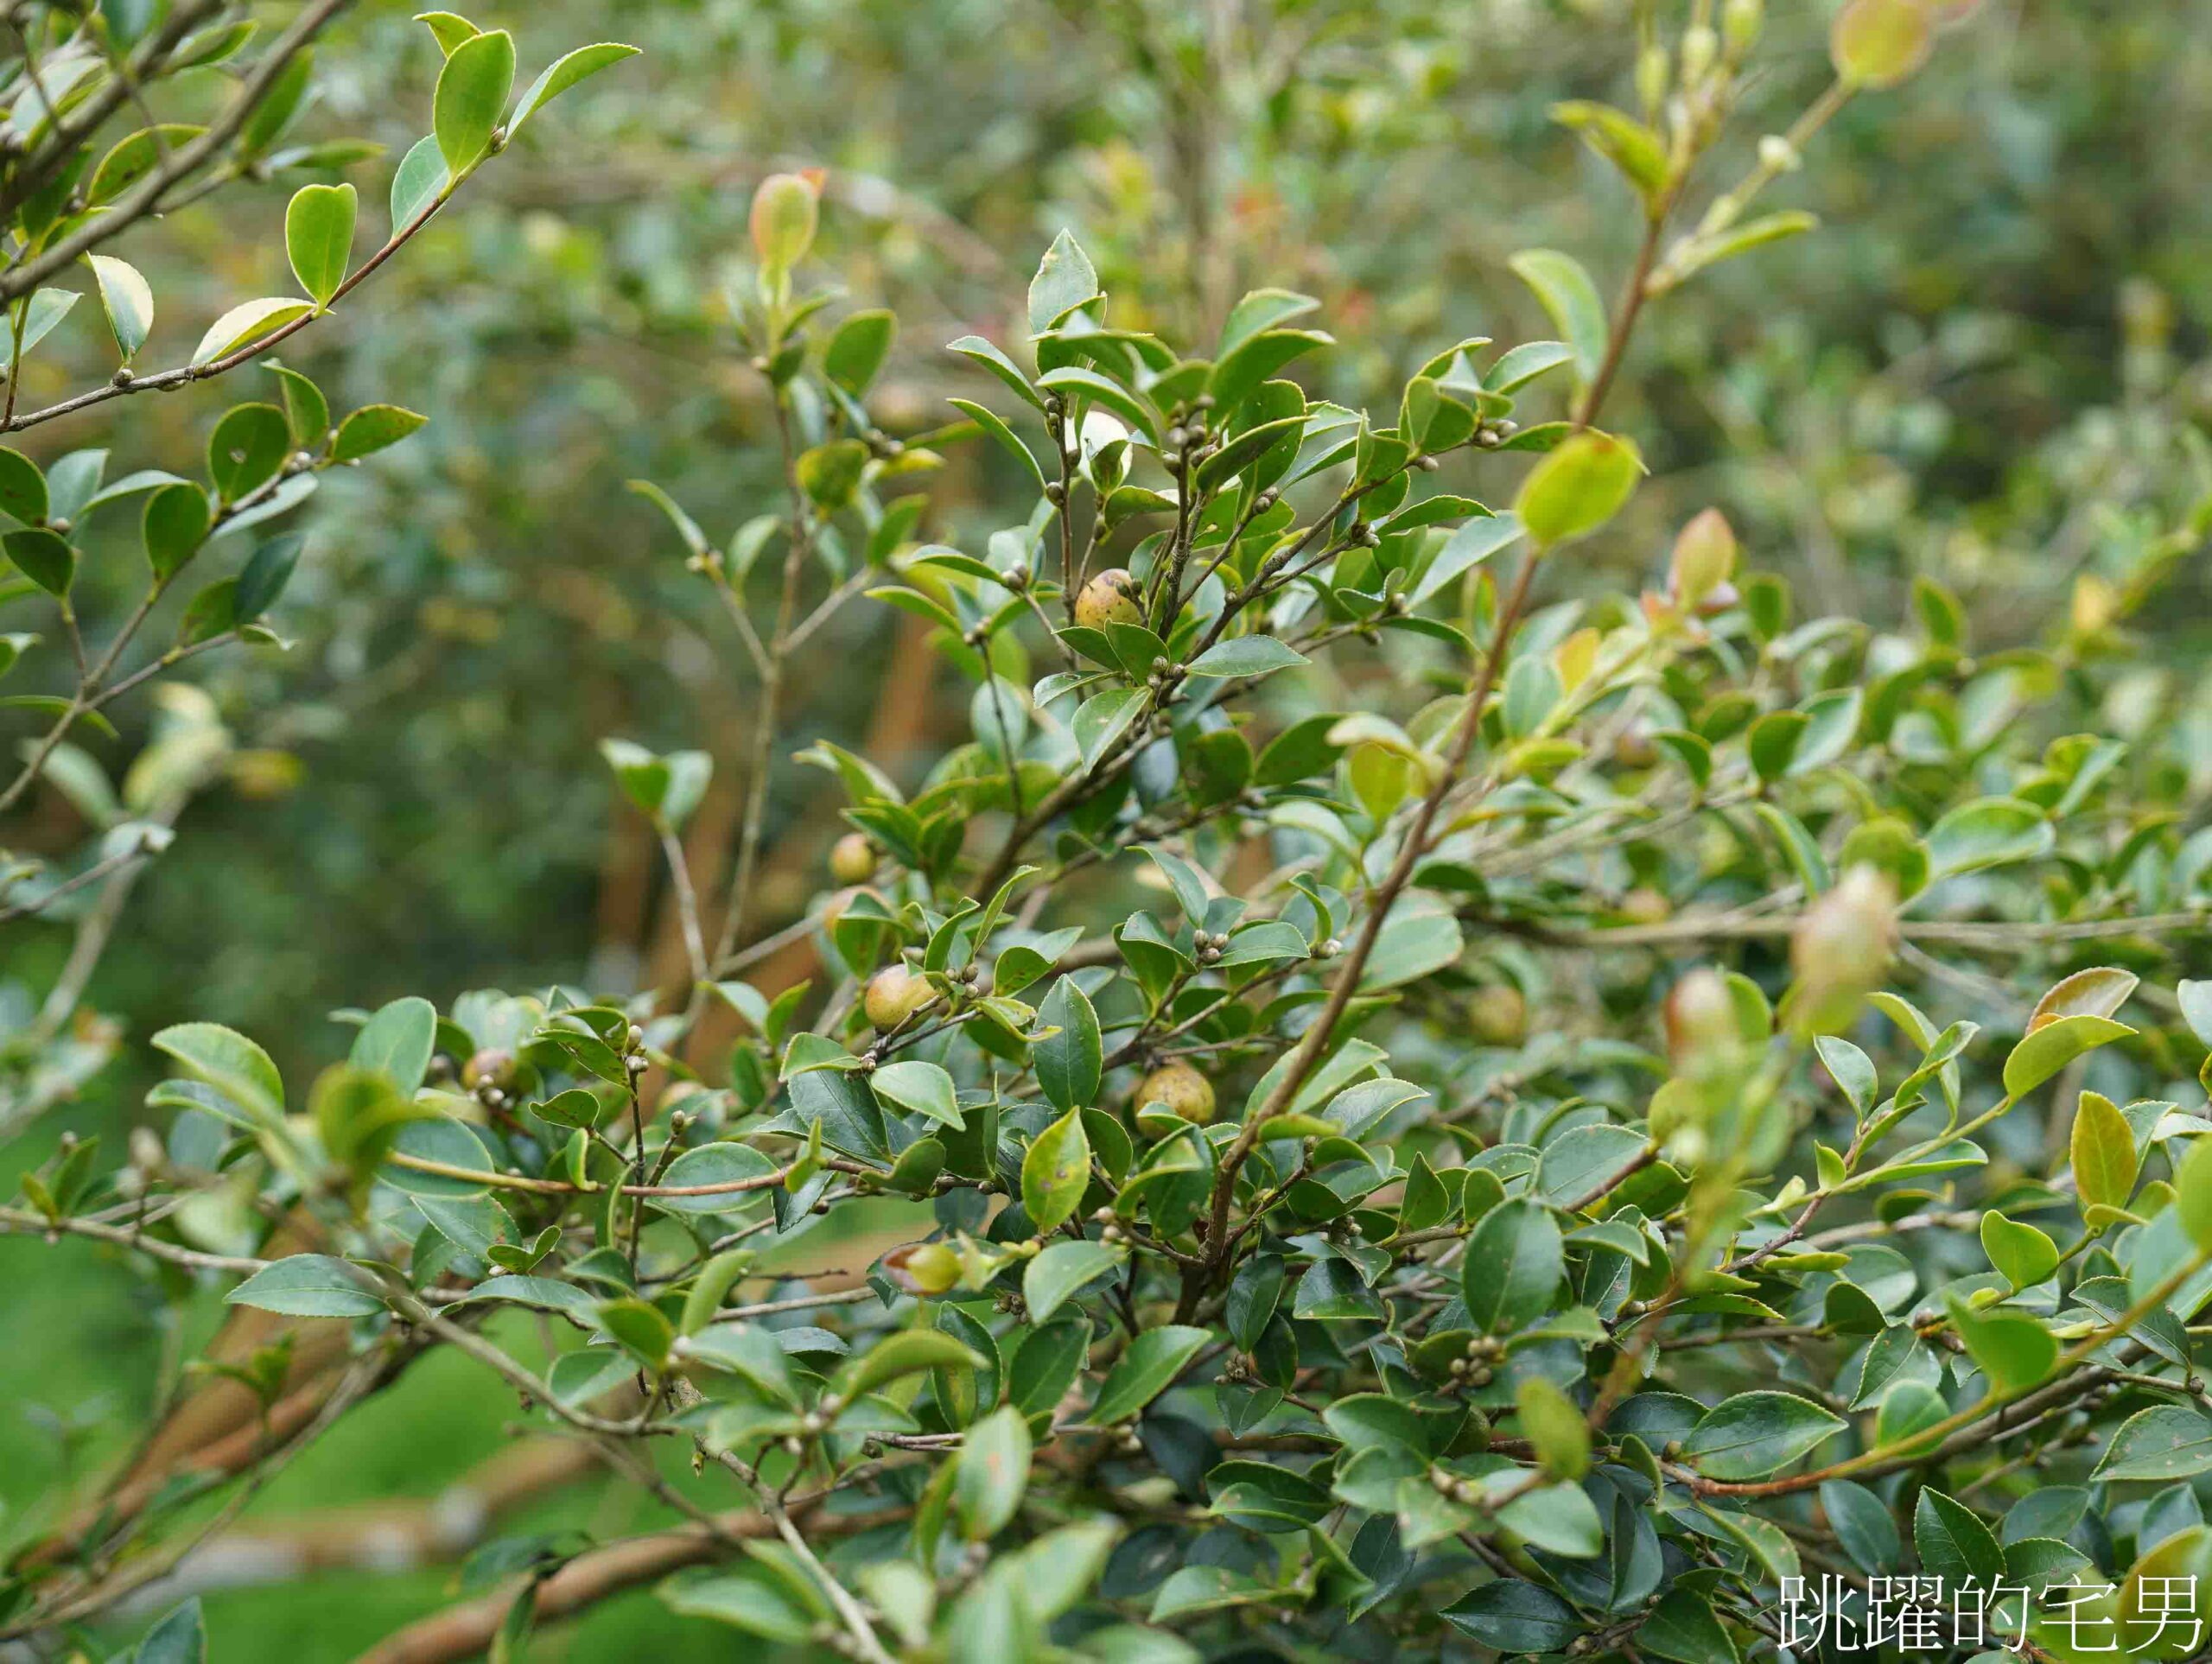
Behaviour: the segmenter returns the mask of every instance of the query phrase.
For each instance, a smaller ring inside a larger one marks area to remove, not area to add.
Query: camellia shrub
[[[1516,257],[1560,339],[1440,343],[1389,410],[1312,398],[1297,374],[1332,344],[1298,293],[1255,289],[1201,343],[1120,322],[1077,239],[1054,239],[1006,339],[952,341],[990,390],[938,429],[893,435],[869,410],[895,322],[817,280],[817,184],[784,174],[760,188],[732,321],[781,436],[785,496],[715,517],[642,483],[719,602],[751,704],[747,807],[731,873],[693,873],[682,831],[710,784],[709,754],[605,740],[612,790],[659,835],[689,965],[672,989],[481,991],[361,1011],[346,1060],[292,1083],[251,1038],[197,1021],[150,1037],[174,1067],[124,1159],[67,1139],[0,1214],[0,1229],[109,1249],[180,1304],[214,1286],[232,1308],[205,1372],[256,1406],[242,1435],[160,1470],[139,1454],[13,1542],[0,1630],[64,1637],[171,1572],[293,1451],[435,1352],[452,1350],[678,1517],[631,1540],[521,1540],[483,1562],[498,1585],[385,1639],[383,1663],[523,1654],[531,1630],[638,1585],[772,1648],[870,1661],[1525,1656],[1679,1661],[1924,1653],[2184,1658],[2201,1648],[2212,1432],[2190,1325],[2212,1293],[2212,1178],[2202,1083],[2212,988],[2178,975],[2212,905],[2202,772],[2103,736],[2128,619],[2212,518],[2202,508],[2141,543],[2140,567],[2024,640],[1975,643],[1958,601],[1923,581],[1897,617],[1806,616],[1714,505],[1662,527],[1637,500],[1651,436],[1605,425],[1641,319],[1706,268],[1814,227],[1764,200],[1845,100],[1907,81],[1956,6],[1853,0],[1834,18],[1833,86],[1740,163],[1723,137],[1758,67],[1757,0],[1642,18],[1628,102],[1556,111],[1617,173],[1637,251],[1616,287],[1552,249]],[[73,741],[111,702],[205,647],[264,642],[299,541],[280,532],[184,608],[178,644],[125,671],[132,638],[182,569],[412,423],[393,405],[345,417],[292,372],[215,425],[207,482],[0,453],[11,607],[48,609],[60,678],[8,802],[44,785],[94,802],[105,777]],[[181,3],[156,34],[56,15],[18,81],[5,180],[16,364],[67,308],[42,283],[205,165],[267,168],[284,42],[244,76],[246,111],[81,162],[89,135],[197,52]],[[512,41],[442,13],[433,135],[397,168],[390,241],[354,265],[351,188],[310,183],[286,218],[302,296],[251,302],[174,373],[133,370],[151,300],[114,255],[93,270],[125,368],[77,404],[224,373],[321,317],[556,94],[626,49],[588,47],[515,101]],[[769,919],[757,893],[789,667],[868,605],[917,613],[965,701],[967,740],[909,777],[824,740],[804,749],[843,808],[806,917]],[[128,794],[73,873],[10,873],[11,914],[110,886],[157,852],[181,787]],[[146,605],[89,642],[71,602],[94,512],[128,498],[153,572]],[[1032,510],[969,548],[929,540],[931,473],[956,443],[1006,465]],[[21,1115],[46,1112],[93,1063],[82,966],[15,1057]],[[206,1655],[191,1602],[159,1617],[137,1658]],[[810,943],[813,974],[778,982],[761,968]],[[860,1275],[793,1270],[864,1242]]]

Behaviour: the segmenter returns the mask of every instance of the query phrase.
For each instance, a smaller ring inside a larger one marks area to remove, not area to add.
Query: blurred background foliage
[[[130,1037],[121,1058],[5,1159],[34,1163],[61,1128],[118,1131],[140,1116],[148,1032],[189,1015],[232,1024],[267,1043],[289,1075],[340,1054],[332,1008],[563,978],[620,990],[668,977],[681,960],[647,828],[620,809],[594,751],[603,734],[715,752],[715,792],[693,823],[694,866],[719,872],[734,831],[749,695],[734,637],[633,477],[658,480],[722,540],[779,491],[761,384],[733,346],[722,301],[753,184],[778,168],[827,169],[821,266],[902,321],[881,406],[894,433],[941,426],[948,394],[991,396],[944,342],[1020,329],[1007,308],[1054,230],[1075,227],[1127,322],[1206,334],[1243,289],[1264,282],[1315,293],[1339,347],[1311,363],[1319,393],[1386,398],[1425,354],[1471,333],[1510,341],[1554,333],[1504,259],[1532,244],[1572,250],[1610,287],[1625,264],[1618,181],[1546,114],[1565,96],[1631,102],[1629,0],[541,0],[478,16],[549,46],[620,35],[646,55],[575,97],[295,355],[342,406],[385,398],[429,414],[428,433],[325,486],[282,621],[296,649],[213,659],[199,674],[235,749],[140,887],[90,995]],[[1611,415],[1653,462],[1626,549],[1657,571],[1670,529],[1708,502],[1726,508],[1755,564],[1789,574],[1806,607],[1896,625],[1916,573],[1958,594],[1982,654],[2095,613],[2212,485],[2198,426],[2210,422],[2212,6],[1985,0],[1904,95],[1857,99],[1820,141],[1821,165],[1773,194],[1821,216],[1823,230],[1718,268],[1656,309]],[[0,1372],[0,1502],[37,1496],[67,1463],[96,1461],[143,1407],[163,1343],[120,1279],[87,1259],[0,1242],[15,1322]],[[965,721],[956,689],[934,705],[912,619],[864,605],[846,609],[800,670],[782,757],[826,734],[912,777]],[[425,1372],[298,1463],[260,1506],[429,1493],[499,1445],[499,1402]],[[2113,727],[2190,776],[2212,755],[2205,577],[2187,563],[2104,650],[2134,661],[2113,689]],[[401,8],[357,8],[328,39],[300,136],[366,135],[389,149],[358,175],[371,201],[420,124],[440,53]],[[448,1596],[445,1570],[327,1578],[210,1602],[225,1658],[334,1658]],[[285,182],[241,186],[133,245],[165,306],[156,343],[279,276]],[[118,467],[190,466],[223,394],[119,401],[27,435],[32,455],[114,444]],[[823,884],[826,791],[793,768],[772,802],[764,923],[792,919]],[[929,479],[928,535],[972,548],[1020,512],[1001,455],[966,444]],[[1826,79],[1827,6],[1773,4],[1758,106],[1781,126]],[[720,1640],[634,1597],[537,1654],[613,1657],[650,1634],[669,1658]],[[23,388],[55,396],[105,372],[91,324],[57,334]],[[11,930],[0,981],[42,989],[68,949],[67,921]],[[80,837],[68,803],[48,792],[9,837],[33,851]],[[588,1491],[543,1509],[550,1524],[592,1522]],[[154,715],[142,700],[123,709],[126,756]]]

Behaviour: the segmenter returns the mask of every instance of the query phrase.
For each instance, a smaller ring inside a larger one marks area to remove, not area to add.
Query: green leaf
[[[552,63],[532,82],[519,101],[509,125],[509,137],[518,132],[531,115],[560,94],[611,65],[639,54],[639,48],[620,42],[599,42],[575,48]]]
[[[1590,1431],[1582,1412],[1555,1383],[1542,1375],[1530,1375],[1522,1380],[1516,1391],[1516,1407],[1523,1433],[1535,1447],[1540,1466],[1548,1476],[1561,1481],[1579,1481],[1589,1467],[1591,1454]]]
[[[1109,1375],[1086,1419],[1091,1426],[1109,1426],[1136,1413],[1165,1390],[1212,1338],[1211,1331],[1199,1327],[1172,1324],[1144,1331],[1135,1338]]]
[[[2188,1153],[2179,1164],[2174,1181],[2176,1194],[2175,1210],[2182,1229],[2200,1253],[2212,1255],[2212,1137],[2199,1137],[2192,1140]]]
[[[1055,983],[1037,1011],[1039,1027],[1058,1030],[1033,1043],[1032,1054],[1039,1089],[1055,1107],[1065,1111],[1096,1102],[1103,1070],[1103,1040],[1099,1021],[1088,997],[1071,978],[1063,975]]]
[[[1275,638],[1262,635],[1248,635],[1221,641],[1191,662],[1187,668],[1191,676],[1230,678],[1255,677],[1306,664],[1306,658]]]
[[[254,1273],[226,1295],[226,1304],[250,1306],[289,1316],[352,1318],[372,1315],[384,1310],[384,1302],[365,1289],[361,1278],[346,1261],[322,1254],[302,1254],[278,1260]]]
[[[1678,1587],[1669,1590],[1635,1633],[1638,1653],[1678,1664],[1733,1664],[1738,1655],[1732,1636],[1715,1615],[1709,1598],[1688,1588]]]
[[[1101,1275],[1123,1264],[1123,1254],[1113,1247],[1088,1239],[1057,1241],[1048,1245],[1030,1261],[1023,1275],[1023,1298],[1032,1324],[1041,1324],[1074,1293]]]
[[[764,1181],[759,1188],[766,1190],[765,1181],[778,1170],[774,1163],[752,1146],[725,1140],[702,1145],[676,1158],[662,1175],[658,1186],[664,1190],[693,1187],[725,1187],[691,1196],[662,1194],[651,1198],[657,1208],[677,1214],[713,1214],[728,1211],[757,1193],[753,1191],[726,1188],[754,1181]]]
[[[874,1391],[896,1380],[933,1369],[947,1368],[979,1369],[987,1361],[950,1333],[931,1327],[899,1331],[880,1340],[864,1355],[850,1362],[840,1373],[837,1389],[849,1402],[861,1394]]]
[[[2005,1556],[1995,1538],[1970,1508],[1931,1487],[1923,1488],[1915,1508],[1913,1530],[1915,1546],[1925,1572],[1945,1579],[1947,1586],[1956,1587],[1972,1578],[1986,1588],[1993,1586],[2005,1572]]]
[[[1021,1199],[1034,1230],[1039,1235],[1047,1235],[1071,1216],[1080,1203],[1090,1178],[1090,1149],[1079,1108],[1072,1108],[1038,1134],[1027,1153],[1021,1171]]]
[[[1122,737],[1145,708],[1146,696],[1144,690],[1128,688],[1114,689],[1094,695],[1079,707],[1071,723],[1072,731],[1086,771],[1094,767]]]
[[[947,401],[973,421],[1007,452],[1024,462],[1040,492],[1046,488],[1046,477],[1043,468],[1028,448],[1000,417],[985,407],[969,400],[955,397]]]
[[[2045,1325],[2031,1316],[2001,1310],[1979,1312],[1955,1296],[1947,1301],[1952,1321],[1972,1358],[1993,1382],[2016,1394],[2037,1385],[2051,1374],[2059,1356],[2058,1342]]]
[[[2058,1019],[2026,1035],[2007,1056],[2001,1077],[2008,1098],[2018,1101],[2056,1075],[2075,1059],[2112,1041],[2134,1034],[2134,1028],[2104,1017],[2085,1014]]]
[[[1609,332],[1605,308],[1586,270],[1568,255],[1541,248],[1516,254],[1508,262],[1514,271],[1531,288],[1575,355],[1575,375],[1578,386],[1587,386],[1596,376],[1606,350]]]
[[[675,1340],[674,1327],[658,1307],[638,1298],[611,1299],[598,1304],[595,1313],[599,1324],[626,1350],[649,1369],[658,1372],[667,1365]]]
[[[2039,857],[2053,848],[2056,835],[2043,812],[2029,803],[2010,798],[1984,798],[1961,806],[1943,816],[1927,834],[1926,843],[1932,877],[1943,878]]]
[[[2001,1212],[1993,1210],[1983,1212],[1980,1229],[1980,1239],[1993,1266],[2005,1278],[2015,1293],[2043,1282],[2055,1273],[2060,1262],[2056,1247],[2047,1235],[2032,1225],[2011,1220]]]
[[[394,229],[412,225],[442,197],[452,178],[434,136],[426,136],[410,147],[395,172],[390,194],[390,215]]]
[[[1061,230],[1049,246],[1032,282],[1028,292],[1028,315],[1033,333],[1041,334],[1050,329],[1065,313],[1100,294],[1098,278],[1091,262],[1067,230]]]
[[[868,1077],[870,1085],[878,1096],[922,1115],[937,1123],[957,1129],[965,1124],[957,1103],[952,1078],[941,1066],[920,1060],[904,1060],[880,1065]]]
[[[2125,1116],[2107,1097],[2085,1090],[2081,1096],[2069,1140],[2070,1163],[2078,1197],[2085,1209],[2091,1206],[2125,1207],[2134,1189],[2139,1165],[2133,1134]]]
[[[2129,1481],[2165,1483],[2190,1478],[2212,1470],[2212,1419],[2193,1406],[2158,1405],[2138,1412],[2127,1419],[2113,1435],[2092,1477],[2101,1482]]]
[[[1847,1422],[1820,1406],[1792,1394],[1756,1390],[1731,1397],[1702,1416],[1684,1442],[1685,1455],[1708,1477],[1726,1482],[1764,1478],[1796,1462],[1847,1426]]]
[[[48,517],[49,500],[47,481],[41,470],[21,452],[0,446],[0,511],[30,525],[41,522]]]
[[[290,429],[283,412],[274,404],[254,403],[236,406],[226,413],[210,434],[207,448],[208,473],[222,503],[234,503],[249,497],[276,478],[290,453]]]
[[[1514,507],[1518,522],[1541,549],[1548,550],[1600,529],[1624,507],[1644,471],[1641,458],[1633,442],[1592,429],[1573,435],[1545,456],[1523,480]]]
[[[199,126],[183,124],[158,124],[129,134],[108,150],[93,171],[85,193],[86,206],[98,207],[115,200],[153,170],[166,150],[175,151],[206,130]]]
[[[448,56],[456,48],[481,32],[477,26],[465,17],[449,11],[433,10],[416,15],[415,21],[421,22],[430,30],[442,54]]]
[[[152,1045],[182,1064],[192,1075],[213,1086],[261,1125],[273,1125],[283,1117],[284,1094],[281,1077],[270,1055],[253,1041],[229,1028],[212,1023],[195,1022],[166,1027],[151,1037]]]
[[[1494,1335],[1516,1332],[1551,1310],[1564,1269],[1564,1241],[1551,1210],[1528,1198],[1516,1197],[1489,1210],[1469,1239],[1463,1262],[1463,1296],[1472,1322],[1487,1333]]]
[[[66,596],[74,581],[78,553],[64,537],[43,527],[10,530],[0,540],[8,559],[34,583],[52,595]]]
[[[1594,152],[1615,164],[1648,205],[1654,203],[1667,191],[1670,174],[1665,143],[1647,126],[1618,110],[1605,105],[1579,100],[1555,104],[1549,111],[1554,119],[1574,130]]]
[[[896,333],[896,316],[887,309],[857,311],[839,322],[823,351],[823,372],[833,383],[857,398],[865,393],[885,362]]]
[[[955,1464],[952,1508],[969,1541],[986,1541],[1010,1523],[1018,1509],[1027,1482],[1032,1454],[1032,1439],[1026,1417],[1010,1405],[1003,1406],[968,1430]]]
[[[378,403],[364,406],[350,413],[341,422],[332,445],[333,460],[341,462],[352,461],[400,441],[426,424],[427,416],[396,405]]]
[[[764,1568],[747,1566],[729,1575],[677,1579],[664,1584],[659,1591],[662,1602],[677,1615],[722,1623],[779,1648],[804,1648],[812,1638],[817,1619],[813,1610]]]
[[[207,330],[189,361],[194,368],[203,366],[313,312],[314,302],[282,295],[247,302],[227,311]]]
[[[358,209],[357,192],[351,183],[334,185],[309,184],[296,194],[288,205],[285,219],[285,241],[289,260],[297,281],[319,308],[327,305],[345,279],[348,269]]]
[[[112,256],[89,253],[86,257],[93,270],[105,311],[123,364],[128,365],[143,346],[150,330],[155,308],[152,290],[142,274],[130,264]]]
[[[379,1008],[360,1029],[349,1051],[348,1061],[356,1068],[381,1072],[389,1077],[403,1096],[410,1096],[421,1087],[435,1051],[437,1024],[436,1009],[425,999],[411,996],[396,1000]]]
[[[1439,1613],[1447,1623],[1483,1646],[1507,1654],[1558,1653],[1581,1631],[1573,1610],[1557,1596],[1537,1585],[1512,1578],[1501,1578],[1481,1585]]]
[[[232,599],[232,615],[235,624],[243,625],[257,620],[279,598],[296,566],[305,542],[302,533],[285,533],[260,543],[238,576]]]
[[[207,1664],[208,1653],[200,1600],[196,1595],[165,1614],[149,1630],[130,1656],[130,1664]]]
[[[504,29],[472,36],[451,50],[441,72],[434,94],[433,132],[449,175],[457,180],[482,158],[506,104],[516,69],[513,38]]]
[[[161,487],[148,497],[142,518],[142,539],[149,563],[156,580],[168,580],[199,550],[213,523],[213,509],[204,490],[194,484],[181,482]]]

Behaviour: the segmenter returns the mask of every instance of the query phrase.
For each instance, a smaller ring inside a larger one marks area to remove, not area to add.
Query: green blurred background
[[[622,990],[649,981],[675,947],[645,829],[619,812],[594,749],[603,734],[709,748],[735,787],[750,696],[732,638],[631,478],[657,480],[722,538],[778,489],[759,384],[731,343],[719,292],[738,264],[751,186],[775,168],[829,169],[818,270],[902,319],[881,413],[893,432],[926,429],[976,383],[942,344],[967,332],[1007,338],[1038,253],[1063,225],[1093,252],[1122,321],[1199,332],[1244,288],[1268,283],[1317,294],[1340,345],[1314,372],[1332,397],[1385,397],[1427,352],[1473,333],[1510,341],[1553,333],[1504,260],[1534,245],[1568,249],[1613,288],[1634,226],[1618,184],[1546,112],[1562,96],[1626,102],[1633,38],[1625,1],[768,0],[613,4],[542,0],[471,13],[518,33],[525,71],[574,43],[620,37],[645,54],[572,94],[295,355],[341,406],[383,398],[429,413],[426,434],[326,486],[309,511],[311,551],[281,611],[293,651],[200,662],[241,755],[143,883],[90,994],[127,1038],[91,1089],[0,1153],[13,1178],[67,1129],[117,1136],[145,1118],[149,1032],[188,1016],[227,1022],[261,1038],[296,1082],[344,1050],[333,1008],[561,978]],[[1718,269],[1656,309],[1611,415],[1652,460],[1649,548],[1611,539],[1605,559],[1659,567],[1657,529],[1718,502],[1759,565],[1789,573],[1806,607],[1894,621],[1916,571],[1962,596],[1984,652],[2034,638],[2084,572],[2118,571],[2208,483],[2189,435],[2212,410],[2204,333],[2212,318],[2212,4],[1986,0],[1904,88],[1855,101],[1774,198],[1821,215],[1819,232]],[[3,1240],[7,1345],[0,1352],[0,1531],[29,1531],[63,1481],[125,1449],[174,1340],[151,1294],[92,1252]],[[346,1420],[267,1487],[246,1519],[270,1522],[355,1501],[430,1496],[503,1445],[512,1400],[446,1355]],[[209,1595],[208,1620],[224,1661],[339,1659],[455,1593],[451,1566],[372,1574],[358,1569]],[[358,7],[327,41],[303,133],[367,134],[389,152],[356,175],[370,203],[423,125],[439,52],[403,6]],[[181,358],[194,322],[278,280],[285,184],[239,186],[132,245],[163,299],[156,340]],[[874,737],[909,778],[964,708],[880,709],[899,661],[892,614],[849,608],[800,674],[782,750]],[[2206,583],[2186,571],[2148,626],[2117,727],[2201,726]],[[113,469],[191,466],[222,393],[119,402],[30,434],[32,454],[111,445]],[[1761,80],[1713,178],[1722,182],[1825,84],[1827,6],[1772,3]],[[533,1643],[534,1658],[725,1657],[732,1642],[637,1594]],[[966,447],[931,482],[932,535],[972,548],[1027,511],[996,456]],[[652,1517],[595,1478],[552,1493],[502,1524],[509,1531],[634,1530]],[[763,900],[769,924],[794,917],[822,880],[811,831],[783,839]],[[10,930],[0,983],[42,992],[70,940],[64,924]],[[770,808],[771,838],[820,822],[813,774],[787,770]],[[90,331],[42,372],[69,388],[105,372]],[[24,848],[78,835],[58,798],[8,835]],[[149,720],[143,700],[122,712],[125,757]],[[698,852],[721,860],[710,803]]]

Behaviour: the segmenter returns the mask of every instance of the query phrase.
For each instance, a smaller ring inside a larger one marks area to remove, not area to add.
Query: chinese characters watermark
[[[1999,1647],[2022,1653],[2031,1626],[2081,1654],[2194,1653],[2204,1641],[2206,1623],[2199,1610],[2196,1576],[2140,1578],[2131,1609],[2123,1610],[2114,1583],[2073,1578],[2033,1588],[2024,1584],[1934,1576],[1873,1576],[1861,1588],[1847,1578],[1829,1573],[1816,1578],[1790,1578],[1782,1579],[1778,1640],[1794,1652],[1834,1656],[1859,1653],[1939,1654]]]

